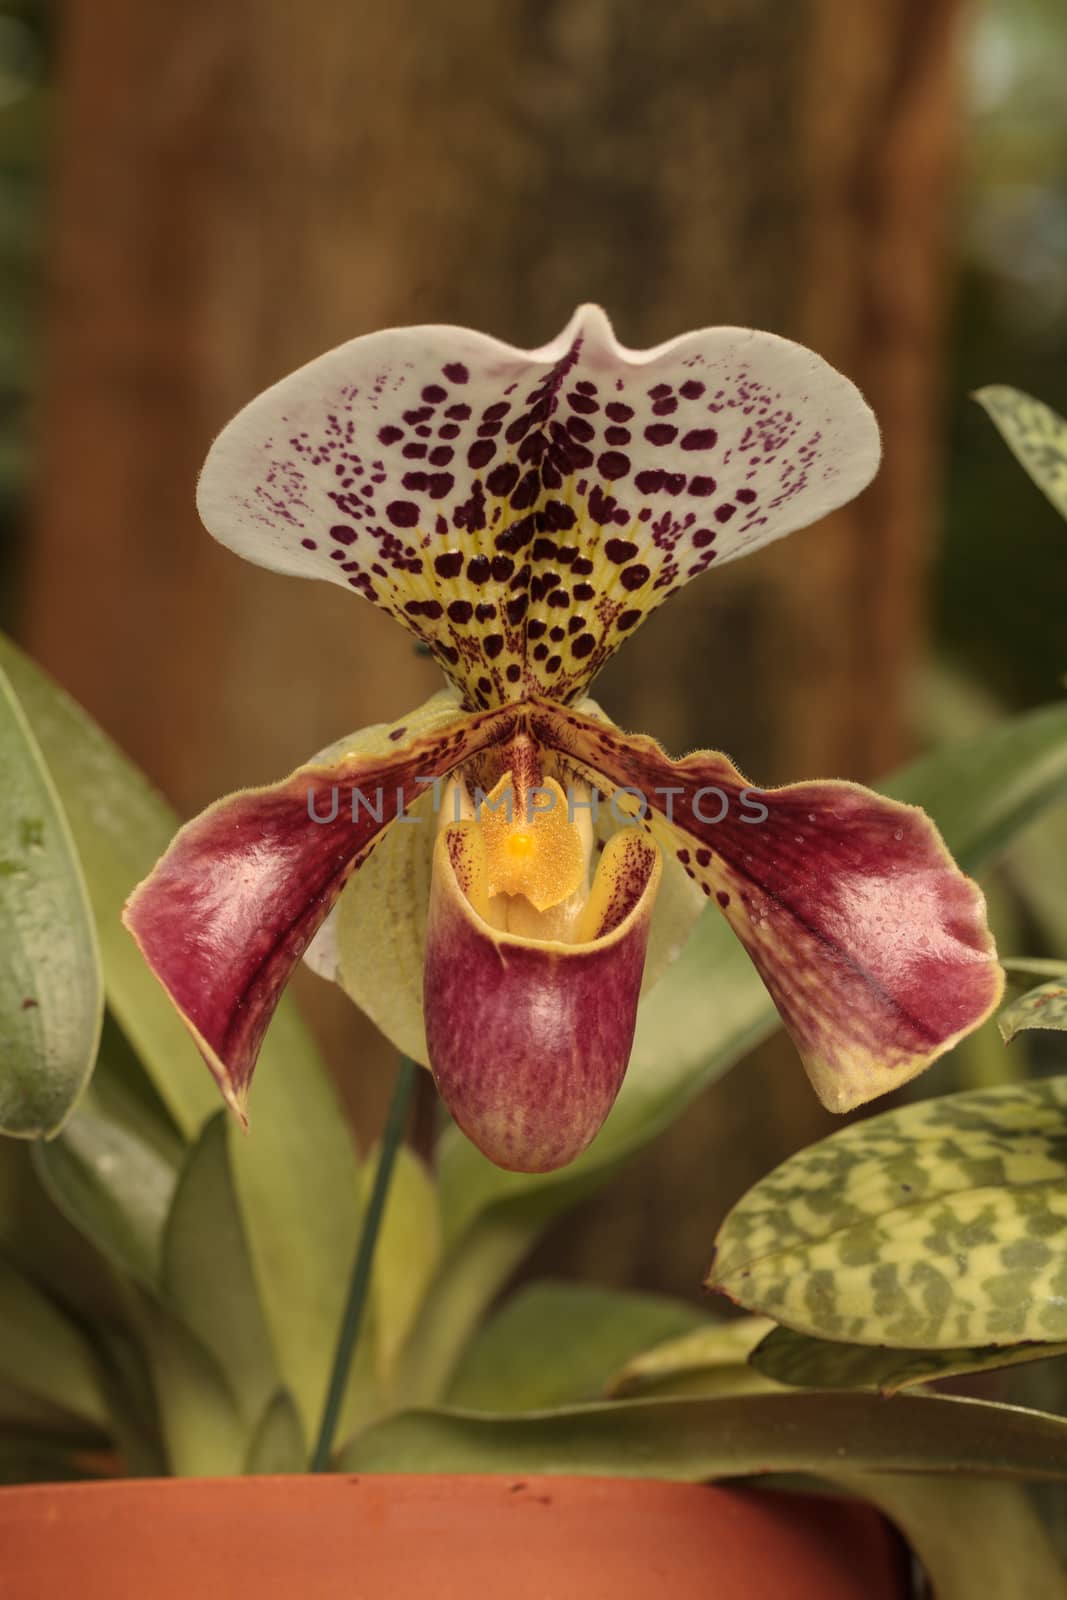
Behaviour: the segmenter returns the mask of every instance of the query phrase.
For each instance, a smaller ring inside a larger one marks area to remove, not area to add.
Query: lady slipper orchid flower
[[[227,1101],[242,1119],[257,1052],[279,994],[301,957],[338,980],[401,1049],[428,1065],[457,1124],[497,1164],[545,1172],[573,1160],[603,1124],[627,1069],[641,984],[678,947],[707,896],[724,913],[764,979],[824,1104],[842,1112],[911,1078],[990,1014],[1002,987],[979,889],[960,872],[924,813],[843,781],[753,791],[726,757],[706,750],[674,762],[648,737],[623,735],[584,694],[594,674],[646,617],[693,578],[809,524],[864,489],[880,460],[877,423],[855,387],[814,354],[772,334],[727,328],[698,331],[644,352],[621,348],[601,310],[585,306],[555,341],[529,353],[460,327],[409,327],[368,335],[321,356],[256,399],[215,440],[199,483],[199,512],[216,539],[261,567],[338,583],[387,611],[432,651],[451,684],[412,716],[343,740],[276,785],[223,798],[185,827],[126,907],[126,922],[195,1038]]]

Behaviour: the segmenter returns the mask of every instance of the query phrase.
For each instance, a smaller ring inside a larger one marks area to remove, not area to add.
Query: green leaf
[[[0,1133],[28,1138],[53,1135],[63,1124],[92,1071],[103,1017],[103,992],[98,950],[85,886],[64,814],[33,735],[6,676],[0,671],[0,765],[5,773],[0,791],[0,1001]]]
[[[764,1312],[798,1331],[849,1342],[940,1349],[1067,1337],[1067,1076],[1035,1083],[947,1096],[861,1121],[798,1153],[753,1187],[729,1213],[718,1236],[716,1261],[708,1283],[751,1310]]]
[[[142,1346],[150,1365],[170,1471],[177,1476],[228,1476],[240,1473],[247,1455],[250,1431],[243,1423],[232,1391],[217,1363],[203,1345],[171,1314],[147,1294],[137,1294],[137,1314]]]
[[[254,1270],[282,1373],[310,1430],[320,1403],[358,1227],[358,1165],[338,1102],[315,1046],[291,1004],[281,1001],[260,1054],[250,1135],[231,1140],[231,1162]],[[121,908],[133,887],[147,875],[178,829],[178,819],[89,717],[8,641],[0,638],[0,662],[9,672],[65,804],[96,914],[109,1005],[180,1130],[191,1139],[219,1106],[218,1093],[187,1032],[120,921]]]
[[[821,1475],[828,1481],[875,1504],[898,1527],[920,1559],[938,1600],[1067,1600],[1067,1575],[1022,1485],[1008,1482],[901,1474],[825,1472]]]
[[[248,1475],[293,1473],[302,1472],[306,1468],[307,1450],[299,1415],[292,1398],[287,1390],[279,1390],[272,1396],[265,1409],[250,1443],[243,1471]]]
[[[441,1258],[441,1230],[437,1187],[423,1162],[407,1146],[397,1149],[386,1206],[375,1251],[371,1289],[374,1337],[374,1370],[380,1381],[386,1382]],[[377,1151],[366,1163],[361,1173],[362,1205],[367,1205],[374,1185],[378,1158]]]
[[[1058,977],[1067,975],[1067,959],[1030,958],[1026,957],[1003,957],[999,958],[1002,966],[1008,971],[1037,976]]]
[[[385,1420],[353,1439],[341,1454],[340,1470],[358,1472],[555,1474],[658,1478],[681,1482],[779,1472],[869,1470],[986,1475],[1067,1481],[1067,1420],[1019,1408],[948,1396],[900,1395],[891,1400],[870,1394],[773,1392],[733,1398],[645,1400],[573,1407],[516,1416],[494,1416],[446,1410],[411,1411]]]
[[[25,1275],[44,1289],[71,1318],[85,1326],[122,1325],[123,1307],[115,1273],[80,1231],[74,1227],[49,1198],[36,1171],[34,1159],[35,1147],[19,1141],[0,1139],[0,1252]]]
[[[1007,386],[995,385],[978,390],[974,397],[985,410],[1028,475],[1061,515],[1067,519],[1067,422],[1048,406],[1022,392]]]
[[[448,1388],[447,1401],[450,1407],[485,1412],[520,1412],[597,1398],[613,1371],[649,1345],[704,1325],[707,1316],[695,1308],[664,1296],[609,1290],[576,1283],[541,1282],[519,1290],[470,1342]]]
[[[5,1359],[4,1351],[9,1342],[0,1332],[0,1438],[16,1433],[26,1436],[35,1435],[72,1449],[104,1448],[110,1440],[103,1424],[81,1420],[49,1401],[42,1399],[7,1381],[3,1374]]]
[[[754,1369],[779,1383],[796,1387],[820,1389],[874,1389],[888,1395],[911,1386],[943,1378],[970,1374],[1067,1355],[1067,1343],[1028,1343],[1016,1345],[932,1350],[902,1350],[816,1339],[783,1327],[773,1328],[748,1357]]]
[[[132,1477],[162,1477],[169,1471],[167,1453],[162,1433],[162,1419],[157,1386],[143,1341],[144,1327],[141,1302],[137,1292],[128,1280],[124,1284],[128,1330],[106,1326],[97,1330],[104,1385],[116,1448],[121,1458],[125,1475]]]
[[[122,907],[133,886],[149,872],[179,826],[176,816],[84,711],[6,639],[0,636],[0,666],[8,673],[62,800],[84,873],[95,918],[109,1004],[183,1132],[191,1136],[218,1105],[217,1092],[168,999],[147,968],[120,919]]]
[[[102,1393],[99,1370],[90,1347],[76,1328],[32,1282],[0,1257],[0,1378],[25,1394],[44,1401],[77,1418],[102,1427],[107,1425],[107,1412]]]
[[[637,1353],[614,1374],[605,1391],[613,1397],[701,1395],[755,1391],[769,1386],[749,1365],[750,1353],[774,1326],[771,1318],[745,1317],[704,1323],[701,1327]]]
[[[292,1393],[308,1437],[312,1437],[321,1412],[360,1225],[361,1204],[360,1169],[345,1119],[323,1070],[304,1052],[306,1035],[290,1011],[274,1019],[272,1035],[276,1052],[292,1048],[289,1071],[282,1059],[259,1065],[250,1131],[245,1135],[231,1118],[227,1129],[231,1168],[256,1281],[282,1381]]]
[[[1004,719],[979,733],[931,752],[878,786],[880,791],[905,802],[922,806],[934,818],[951,852],[965,871],[977,874],[999,857],[1027,825],[1067,796],[1067,704],[1060,703]]]
[[[1020,1031],[1030,1029],[1067,1031],[1067,978],[1061,977],[1032,989],[1003,1009],[998,1016],[998,1025],[1006,1043],[1010,1042]]]
[[[181,1145],[166,1125],[156,1121],[124,1082],[108,1050],[102,1050],[95,1077],[58,1138],[34,1147],[33,1163],[46,1192],[60,1211],[111,1263],[149,1288],[159,1287],[163,1230],[172,1201],[181,1157]]]
[[[277,1387],[277,1371],[249,1259],[244,1232],[233,1189],[228,1156],[225,1110],[206,1123],[195,1146],[190,1150],[176,1188],[163,1235],[161,1289],[166,1302],[217,1361],[228,1382],[244,1421],[250,1426],[257,1424]]]
[[[72,1452],[61,1444],[39,1438],[31,1434],[20,1436],[16,1433],[0,1438],[0,1486],[19,1486],[28,1484],[84,1481],[94,1478],[93,1474],[77,1463]]]

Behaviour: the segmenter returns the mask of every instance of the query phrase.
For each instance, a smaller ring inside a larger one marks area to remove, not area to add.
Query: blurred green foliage
[[[948,430],[945,535],[937,570],[936,612],[939,643],[956,662],[987,688],[1014,703],[1031,703],[1054,696],[1067,666],[1067,539],[1062,521],[1022,473],[969,393],[988,383],[1007,383],[1039,397],[1062,414],[1067,411],[1067,107],[1063,65],[1067,51],[1067,11],[1060,0],[983,0],[970,36],[968,56],[968,131],[960,206],[956,219],[958,262],[952,346],[944,385]]]

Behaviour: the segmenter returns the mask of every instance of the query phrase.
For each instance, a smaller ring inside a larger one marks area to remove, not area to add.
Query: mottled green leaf
[[[451,1381],[446,1398],[450,1407],[487,1412],[520,1412],[598,1398],[611,1374],[647,1346],[705,1324],[707,1316],[696,1308],[664,1296],[610,1290],[576,1283],[539,1282],[517,1291],[471,1341]]]
[[[903,1474],[838,1472],[826,1469],[821,1474],[826,1481],[874,1503],[903,1533],[931,1581],[936,1600],[1067,1600],[1067,1574],[1022,1485],[1010,1482]]]
[[[52,1135],[63,1125],[91,1072],[97,1049],[103,1013],[103,989],[95,931],[79,863],[61,806],[29,724],[4,673],[0,674],[0,926],[0,1133],[28,1138]]]
[[[1020,1031],[1028,1029],[1067,1030],[1067,979],[1058,978],[1030,990],[1003,1009],[998,1016],[998,1025],[1005,1042],[1010,1042]]]
[[[225,1111],[220,1111],[205,1125],[180,1174],[163,1234],[161,1292],[166,1302],[214,1357],[227,1379],[244,1421],[250,1426],[257,1424],[278,1384],[277,1370],[249,1259],[243,1227],[234,1194],[228,1154]]]
[[[29,1396],[42,1400],[68,1414],[100,1426],[106,1425],[107,1413],[103,1398],[99,1370],[92,1351],[77,1328],[32,1281],[0,1257],[0,1379]]]
[[[730,1212],[720,1232],[709,1285],[801,1332],[855,1343],[938,1349],[1067,1337],[1067,1076],[1026,1085],[964,1093],[916,1104],[852,1125],[794,1156],[753,1187]]]
[[[785,1391],[725,1398],[622,1401],[505,1417],[445,1410],[408,1411],[373,1426],[350,1442],[341,1455],[340,1470],[411,1473],[478,1473],[596,1475],[690,1481],[757,1474],[859,1470],[954,1473],[1067,1481],[1067,1420],[988,1402],[935,1395],[811,1394]]]
[[[1039,400],[1008,386],[994,385],[978,390],[974,397],[985,410],[1028,475],[1063,517],[1067,518],[1067,421]]]
[[[284,1389],[275,1393],[267,1404],[250,1443],[243,1470],[247,1475],[296,1473],[306,1470],[307,1450],[299,1414],[291,1395]]]
[[[605,1392],[614,1397],[702,1395],[763,1389],[769,1386],[749,1365],[750,1353],[775,1325],[770,1317],[743,1317],[729,1320],[704,1321],[702,1326],[632,1356],[609,1380]]]
[[[754,1369],[779,1383],[796,1387],[822,1389],[875,1389],[885,1394],[937,1379],[986,1371],[1067,1354],[1067,1343],[1029,1343],[1007,1346],[988,1346],[974,1349],[906,1350],[817,1339],[780,1326],[769,1331],[748,1357]]]

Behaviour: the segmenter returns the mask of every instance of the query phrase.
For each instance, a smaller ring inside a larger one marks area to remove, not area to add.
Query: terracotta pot
[[[829,1500],[734,1489],[615,1479],[398,1476],[296,1477],[121,1482],[21,1487],[0,1491],[0,1593],[18,1600],[404,1600],[694,1600],[906,1600],[903,1549],[888,1525],[867,1507]]]

